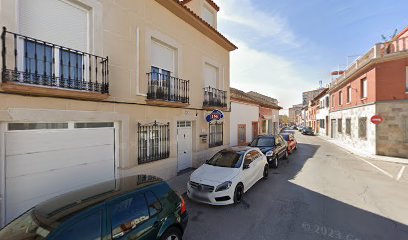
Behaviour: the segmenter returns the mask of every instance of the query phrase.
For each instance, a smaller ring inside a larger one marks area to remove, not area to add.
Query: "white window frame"
[[[367,78],[365,78],[360,81],[361,89],[361,99],[364,99],[368,97],[368,83]]]

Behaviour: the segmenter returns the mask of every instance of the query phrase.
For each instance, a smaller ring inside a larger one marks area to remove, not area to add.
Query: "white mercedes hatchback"
[[[190,199],[200,202],[216,205],[224,205],[238,203],[242,200],[243,194],[262,178],[267,178],[269,169],[267,159],[259,149],[250,147],[233,147],[222,150],[217,153],[209,160],[190,175],[190,180],[187,184],[187,194]]]

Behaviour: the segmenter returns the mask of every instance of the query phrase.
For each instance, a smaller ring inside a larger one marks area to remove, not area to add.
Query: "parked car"
[[[256,147],[260,149],[262,153],[264,153],[267,158],[270,167],[274,168],[278,168],[279,162],[279,160],[288,158],[287,145],[286,141],[279,135],[273,136],[275,135],[263,135],[255,138],[249,145],[252,147]]]
[[[303,126],[299,126],[298,128],[299,132],[302,132],[304,128]]]
[[[312,127],[306,127],[302,130],[302,134],[305,135],[314,135],[314,131],[313,131]]]
[[[184,200],[180,197],[162,180],[152,176],[138,175],[105,182],[75,191],[67,193],[39,204],[16,219],[0,231],[0,240],[39,240],[44,239],[55,240],[67,239],[83,240],[106,239],[176,239],[180,240],[187,225],[188,217]]]
[[[282,133],[281,135],[287,143],[287,150],[288,154],[290,154],[295,150],[297,149],[297,142],[295,138],[294,134],[288,133]]]
[[[209,160],[190,175],[190,180],[187,184],[187,194],[190,199],[200,202],[207,203],[213,205],[226,205],[241,202],[244,193],[254,185],[260,179],[268,177],[268,163],[266,158],[259,149],[250,147],[234,147],[222,150],[217,153]]]

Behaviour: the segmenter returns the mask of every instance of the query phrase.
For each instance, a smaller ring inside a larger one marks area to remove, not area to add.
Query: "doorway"
[[[177,170],[178,172],[192,167],[192,126],[191,121],[178,121],[177,124],[177,147],[178,159]]]

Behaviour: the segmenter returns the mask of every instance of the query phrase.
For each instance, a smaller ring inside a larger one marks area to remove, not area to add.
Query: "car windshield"
[[[223,167],[234,168],[238,168],[240,167],[242,162],[243,154],[233,151],[221,151],[216,154],[209,160],[208,160],[206,164],[214,166]]]
[[[281,136],[285,139],[283,140],[289,141],[289,135],[283,135]]]
[[[33,215],[33,211],[30,210],[12,222],[0,231],[0,239],[5,240],[10,240],[23,239],[32,240],[30,239],[41,240],[46,239],[50,231],[40,226]]]
[[[263,137],[255,139],[254,139],[251,144],[252,147],[271,147],[275,145],[275,138],[273,137]]]

